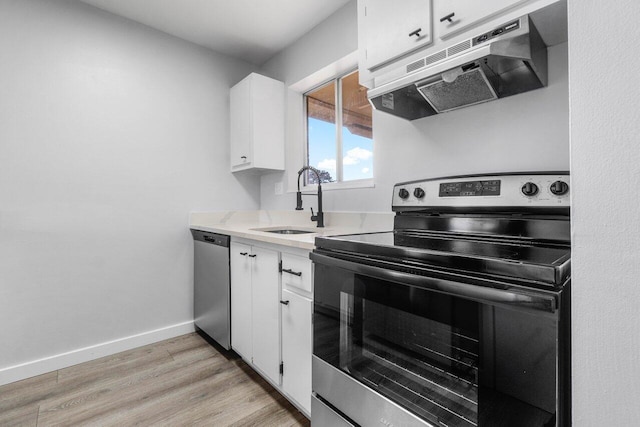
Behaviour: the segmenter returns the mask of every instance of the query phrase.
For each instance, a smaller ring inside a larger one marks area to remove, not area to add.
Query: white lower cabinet
[[[252,354],[252,281],[251,276],[252,264],[251,259],[247,256],[251,251],[251,246],[234,242],[232,241],[230,245],[231,296],[231,345],[234,351],[248,360],[251,360]]]
[[[309,417],[311,408],[312,316],[313,311],[312,294],[312,266],[308,251],[242,239],[232,239],[230,250],[231,286],[231,336],[232,348],[294,404]]]
[[[279,269],[279,253],[273,250],[235,242],[231,242],[230,254],[231,272],[231,297],[232,329],[231,334],[232,348],[246,360],[250,362],[275,384],[280,384],[280,347],[279,296],[280,292]]]
[[[282,308],[282,348],[283,370],[282,384],[283,390],[308,412],[310,412],[311,400],[311,368],[312,346],[312,300],[287,290],[283,288],[282,295],[283,301],[289,301]]]

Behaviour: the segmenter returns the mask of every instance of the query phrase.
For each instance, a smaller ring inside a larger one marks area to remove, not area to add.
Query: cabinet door
[[[231,242],[230,249],[231,293],[231,341],[233,350],[237,352],[247,360],[251,360],[252,352],[252,279],[251,268],[252,262],[248,255],[251,253],[251,247],[247,245],[234,242]]]
[[[233,172],[234,168],[249,166],[253,160],[253,156],[251,143],[253,134],[252,119],[253,112],[251,95],[252,83],[252,78],[250,76],[231,88],[230,93],[230,164]]]
[[[279,253],[275,251],[257,247],[253,247],[252,259],[253,265],[252,273],[253,339],[253,364],[276,384],[280,383],[279,365],[280,361],[280,330],[279,315],[280,311],[279,294],[279,273],[278,269],[279,259]]]
[[[444,39],[454,35],[499,15],[507,10],[528,2],[529,0],[485,0],[481,1],[475,0],[438,0],[436,4],[435,18],[438,22],[439,27],[439,37]],[[450,16],[450,19],[439,20]]]
[[[432,11],[431,0],[404,0],[397,2],[386,0],[360,0],[358,11],[359,39],[360,49],[365,48],[364,65],[367,69],[372,69],[384,63],[432,43]]]
[[[282,290],[282,300],[290,302],[282,307],[282,357],[284,366],[283,373],[283,390],[300,404],[306,411],[310,412],[311,400],[311,370],[312,348],[312,301],[287,290]]]
[[[249,169],[284,170],[284,150],[285,128],[284,100],[285,92],[284,83],[255,73],[251,74],[230,89],[230,164],[232,172]]]

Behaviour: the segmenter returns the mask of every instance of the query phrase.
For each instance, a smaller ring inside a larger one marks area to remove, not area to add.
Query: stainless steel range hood
[[[528,15],[524,16],[484,33],[478,34],[458,44],[429,55],[378,78],[374,83],[375,87],[367,93],[374,108],[409,120],[413,120],[540,88],[547,85],[547,48]]]

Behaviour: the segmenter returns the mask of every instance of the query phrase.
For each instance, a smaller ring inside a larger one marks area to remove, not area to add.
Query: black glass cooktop
[[[563,284],[569,276],[570,268],[570,247],[557,245],[545,245],[521,239],[476,236],[450,235],[438,233],[402,231],[396,232],[386,232],[359,234],[316,238],[316,247],[321,250],[336,251],[353,254],[358,256],[378,258],[403,263],[430,266],[496,275],[557,285]]]

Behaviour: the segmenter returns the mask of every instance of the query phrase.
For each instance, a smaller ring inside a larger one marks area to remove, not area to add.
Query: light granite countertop
[[[390,212],[369,212],[365,213],[349,212],[325,212],[325,228],[319,228],[310,219],[310,211],[267,211],[254,211],[191,212],[189,228],[204,231],[208,231],[221,234],[275,244],[310,250],[314,248],[315,237],[324,236],[363,233],[392,230],[394,213]],[[270,233],[266,230],[288,228],[312,231],[312,233],[300,234],[282,234]]]

